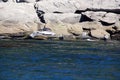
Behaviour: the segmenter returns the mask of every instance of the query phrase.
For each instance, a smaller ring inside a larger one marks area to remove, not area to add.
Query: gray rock
[[[32,31],[37,30],[38,25],[37,25],[39,21],[39,20],[36,13],[34,9],[34,4],[32,3],[26,4],[28,3],[19,3],[21,4],[13,3],[0,3],[0,33],[11,33],[9,34],[13,33],[17,33],[21,32]]]
[[[105,1],[101,0],[42,0],[44,1],[39,1],[36,6],[40,9],[38,10],[42,10],[48,13],[49,12],[56,12],[54,11],[66,13],[70,12],[68,13],[73,13],[77,10],[84,10],[85,11],[87,9],[91,9],[91,10],[95,9],[100,10],[107,10],[105,9],[110,10],[117,10],[115,11],[120,10],[120,6],[118,5],[120,5],[120,1],[118,0],[103,0]]]
[[[68,32],[76,36],[78,36],[82,34],[83,30],[82,26],[79,24],[74,24],[70,25],[66,25],[68,26],[67,29],[68,27]]]
[[[63,37],[59,39],[62,40],[76,40],[76,37],[72,35],[63,35]]]
[[[38,20],[38,18],[34,8],[34,4],[32,2],[31,4],[29,3],[30,4],[24,3],[19,4],[15,3],[0,3],[0,21],[5,21],[6,20],[20,22],[25,22],[23,23],[29,22],[33,22]]]
[[[80,23],[83,29],[91,30],[100,29],[98,28],[103,28],[103,26],[101,25],[102,24],[96,21],[90,22],[87,21],[85,22]]]
[[[104,16],[107,12],[100,11],[98,12],[91,11],[88,11],[81,13],[87,16],[87,17],[92,19],[98,21],[103,17],[104,17]]]
[[[82,16],[78,15],[80,16],[74,15],[71,13],[77,13],[81,14],[81,12],[83,12],[82,14],[86,15],[89,18],[96,21],[101,21],[106,23],[111,24],[116,22],[117,18],[120,18],[117,14],[114,13],[120,13],[120,1],[118,0],[109,0],[111,1],[107,0],[104,1],[100,0],[61,0],[63,1],[57,0],[44,0],[37,2],[35,5],[35,7],[39,8],[37,9],[43,11],[46,13],[44,17],[45,17],[45,20],[55,22],[57,22],[62,21],[60,22],[74,23],[73,21],[77,22],[79,18],[77,18]],[[64,13],[62,14],[52,14],[54,13]],[[65,13],[67,14],[64,14]]]
[[[118,15],[114,13],[109,13],[101,11],[99,12],[87,11],[83,13],[81,14],[83,14],[87,16],[87,17],[96,21],[100,21],[108,23],[112,24],[110,23],[115,23],[117,21],[118,17]]]
[[[59,14],[55,13],[46,13],[44,16],[44,20],[45,18],[46,22],[59,23],[60,22],[74,24],[75,23],[79,23],[81,16],[80,14],[68,13]]]
[[[117,15],[117,14],[112,13],[108,13],[104,15],[105,16],[100,19],[100,20],[104,22],[108,23],[112,24],[110,23],[114,23],[118,20]]]
[[[116,21],[115,26],[118,32],[119,30],[120,32],[120,21]]]
[[[111,38],[113,40],[119,40],[120,42],[120,32],[116,32],[118,33],[112,35]]]

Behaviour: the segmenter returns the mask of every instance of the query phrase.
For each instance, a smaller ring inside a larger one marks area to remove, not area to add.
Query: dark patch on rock
[[[52,13],[63,14],[63,12],[55,11]]]
[[[82,14],[79,22],[86,22],[87,21],[92,22],[93,20],[85,15]]]
[[[120,31],[115,33],[111,36],[112,41],[113,40],[119,40],[120,42]]]
[[[2,0],[3,2],[7,2],[9,0]]]
[[[100,21],[102,25],[107,26],[113,25],[115,23],[109,23],[102,21]]]
[[[120,14],[120,9],[98,9],[92,8],[88,8],[84,11],[95,11],[95,12],[99,11],[112,12],[113,13]]]
[[[87,11],[85,10],[77,10],[76,9],[75,14],[82,14],[80,13]]]
[[[73,35],[64,35],[61,37],[59,37],[59,40],[76,40],[76,37]]]

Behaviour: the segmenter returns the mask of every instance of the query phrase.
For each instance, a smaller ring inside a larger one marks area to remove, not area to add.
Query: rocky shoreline
[[[77,40],[81,39],[92,40],[116,40],[120,41],[120,1],[118,0],[104,0],[106,1],[98,0],[60,0],[62,1],[56,0],[41,0],[37,1],[31,0],[27,0],[11,1],[9,0],[5,2],[6,1],[2,0],[0,2],[0,39],[29,39],[32,37],[28,36],[35,31],[39,31],[44,29],[44,27],[48,29],[49,29],[57,35],[51,37],[47,36],[38,37],[35,39],[42,39],[42,38],[46,40],[46,39],[59,40]]]

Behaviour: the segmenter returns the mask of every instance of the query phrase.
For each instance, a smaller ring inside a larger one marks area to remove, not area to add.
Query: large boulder
[[[120,6],[118,5],[120,5],[120,1],[118,0],[104,0],[106,1],[98,0],[41,0],[43,1],[39,1],[37,4],[38,9],[46,12],[56,12],[56,11],[65,13],[68,12],[66,13],[70,12],[68,13],[72,12],[70,13],[76,12],[76,10],[80,10],[79,11],[83,10],[85,11],[87,9],[94,10],[92,9],[102,10],[115,11],[113,12],[120,10]]]
[[[112,13],[108,13],[106,14],[99,20],[105,22],[109,24],[109,23],[112,24],[110,23],[115,23],[118,19],[118,18],[117,14]]]
[[[82,34],[83,33],[83,29],[81,25],[79,23],[77,24],[71,24],[67,25],[68,27],[68,32],[74,35],[78,36]]]
[[[104,30],[102,29],[98,29],[94,30],[91,30],[91,36],[99,39],[110,39],[110,34]]]
[[[83,30],[80,24],[79,23],[73,24],[63,23],[51,24],[53,23],[48,23],[47,22],[46,27],[50,29],[55,33],[58,35],[72,35],[70,34],[77,35],[81,35],[83,31]]]
[[[38,18],[34,8],[34,4],[32,3],[27,4],[29,3],[19,3],[21,4],[13,3],[1,3],[0,6],[0,21],[10,20],[11,21],[16,21],[25,23],[28,22],[33,22],[38,20]]]
[[[47,13],[58,12],[69,13],[73,13],[77,10],[79,9],[82,10],[88,9],[86,8],[91,6],[90,5],[89,2],[91,1],[87,1],[87,4],[82,0],[45,0],[37,2],[36,7],[38,7],[38,9],[43,11]],[[85,3],[86,5],[84,5]]]
[[[81,16],[80,14],[68,13],[60,14],[62,13],[56,14],[58,13],[46,13],[45,15],[44,13],[44,18],[46,22],[59,23],[60,22],[74,24],[75,23],[79,23]]]
[[[119,3],[120,5],[120,0],[103,0],[105,1],[101,0],[91,0],[93,4],[92,3],[92,8],[101,9],[120,9]]]
[[[85,11],[87,12],[83,12],[82,14],[87,16],[88,18],[98,21],[108,12],[98,11],[100,12],[89,11]]]
[[[91,11],[87,11],[83,13],[81,13],[87,16],[89,18],[96,21],[100,21],[105,22],[109,24],[115,23],[118,19],[118,15],[114,13],[108,13],[104,11],[97,12]]]
[[[101,24],[101,23],[95,21],[91,22],[87,22],[89,21],[80,23],[80,25],[81,25],[83,29],[89,30],[102,29],[103,27]]]
[[[33,31],[37,30],[38,25],[39,21],[37,20],[39,20],[36,13],[34,9],[34,5],[32,4],[20,3],[22,4],[12,3],[1,3],[0,6],[0,29],[1,27],[0,31],[1,35],[3,33],[16,33],[29,31]]]
[[[57,23],[55,24],[54,22],[54,24],[50,22],[46,24],[46,27],[50,29],[51,29],[52,32],[57,33],[55,34],[59,36],[66,35],[70,35],[70,34],[67,30],[67,24],[63,23]]]
[[[37,24],[33,23],[34,22],[29,22],[24,24],[19,22],[7,21],[2,21],[4,22],[0,22],[0,34],[5,34],[6,33],[10,34],[15,33],[25,32],[36,31],[37,29]]]

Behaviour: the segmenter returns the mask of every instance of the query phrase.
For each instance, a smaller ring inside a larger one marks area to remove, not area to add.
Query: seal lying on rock
[[[30,33],[30,37],[34,39],[46,40],[47,39],[55,36],[55,33],[50,31],[34,31],[31,35]]]
[[[36,36],[44,35],[47,36],[54,36],[56,34],[54,32],[46,31],[35,31],[31,34],[29,35],[33,38]]]

